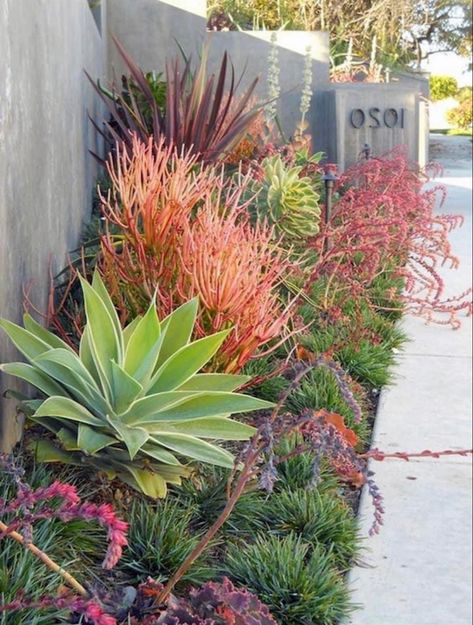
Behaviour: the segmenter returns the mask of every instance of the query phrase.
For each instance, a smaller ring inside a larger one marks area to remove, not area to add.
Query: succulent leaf
[[[198,300],[190,300],[160,323],[156,311],[156,302],[152,301],[147,313],[122,330],[110,298],[100,277],[95,274],[91,285],[81,277],[87,320],[78,353],[26,315],[24,328],[2,319],[0,325],[31,364],[15,363],[1,365],[0,370],[29,382],[48,398],[31,400],[19,397],[24,414],[56,435],[58,447],[48,440],[39,441],[35,448],[38,461],[88,465],[112,478],[117,477],[150,497],[164,497],[167,491],[167,483],[178,485],[193,472],[188,461],[199,461],[226,467],[234,466],[233,454],[208,441],[246,440],[255,433],[254,427],[229,419],[231,414],[271,408],[272,404],[234,391],[248,381],[248,376],[199,373],[214,355],[227,337],[228,330],[191,342],[197,312]]]

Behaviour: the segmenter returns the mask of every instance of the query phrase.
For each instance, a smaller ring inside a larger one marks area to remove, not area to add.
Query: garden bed
[[[356,508],[361,487],[366,486],[373,500],[373,533],[382,525],[383,501],[366,461],[379,391],[389,383],[395,356],[406,340],[397,323],[405,310],[430,318],[447,313],[454,327],[458,312],[470,306],[464,299],[444,301],[437,265],[452,258],[447,234],[460,220],[433,215],[439,189],[423,190],[427,177],[398,150],[382,158],[366,160],[336,178],[333,167],[322,167],[303,132],[307,101],[302,97],[302,121],[291,144],[278,143],[271,111],[250,107],[252,88],[240,97],[223,95],[227,60],[223,60],[217,88],[198,70],[185,84],[177,64],[169,67],[166,82],[142,73],[122,49],[130,74],[118,97],[97,87],[112,114],[103,133],[112,145],[95,212],[80,251],[54,283],[46,318],[50,333],[27,314],[23,329],[4,320],[1,325],[30,364],[2,365],[5,372],[33,383],[41,392],[40,399],[19,398],[29,424],[16,461],[4,459],[1,511],[10,532],[24,530],[1,552],[3,620],[10,625],[70,622],[148,625],[335,625],[353,610],[344,576],[362,554],[363,540],[357,529]],[[31,551],[31,540],[74,579],[39,560]],[[104,528],[109,544],[103,570]],[[88,529],[94,520],[103,530]]]

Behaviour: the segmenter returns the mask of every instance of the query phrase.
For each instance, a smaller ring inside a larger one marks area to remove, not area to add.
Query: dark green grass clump
[[[251,546],[234,545],[229,548],[225,564],[225,572],[234,582],[245,586],[264,602],[281,625],[334,625],[350,613],[351,608],[348,591],[343,579],[334,566],[332,554],[319,545],[314,547],[295,534],[291,533],[283,537],[275,536],[260,536]]]
[[[294,491],[283,491],[272,496],[267,502],[264,508],[266,522],[271,533],[283,537],[292,532],[314,547],[320,546],[328,553],[333,554],[333,561],[341,571],[347,571],[360,551],[360,545],[355,516],[347,504],[337,495],[333,492],[320,493],[316,490],[299,489]]]
[[[155,503],[142,499],[136,500],[126,515],[130,525],[128,533],[128,545],[118,566],[126,575],[131,583],[143,582],[149,575],[158,582],[166,582],[183,562],[200,540],[202,532],[192,529],[192,510],[177,498],[169,497],[165,500]],[[210,564],[210,552],[206,551],[182,579],[182,584],[190,583],[198,585],[212,578],[215,573]]]

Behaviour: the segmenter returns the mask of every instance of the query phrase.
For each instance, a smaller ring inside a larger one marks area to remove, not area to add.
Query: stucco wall
[[[2,0],[0,7],[0,265],[0,316],[16,321],[20,321],[22,310],[22,288],[30,282],[32,286],[31,295],[34,304],[44,311],[48,289],[48,269],[51,261],[53,269],[62,265],[69,251],[76,246],[81,228],[90,211],[92,190],[97,176],[97,166],[87,150],[101,148],[86,113],[99,117],[99,105],[92,89],[83,73],[84,67],[97,78],[105,74],[105,51],[97,25],[86,0]],[[16,439],[19,429],[14,412],[14,400],[0,400],[0,448],[6,449]],[[0,363],[14,359],[17,355],[2,331],[0,337]],[[12,385],[12,377],[0,380],[0,393]]]
[[[269,32],[254,31],[206,32],[205,0],[110,0],[108,4],[108,18],[109,32],[117,37],[144,71],[164,71],[166,60],[180,54],[178,44],[190,55],[196,58],[204,42],[209,41],[209,73],[217,69],[225,51],[229,53],[238,76],[246,68],[242,88],[256,77],[261,77],[255,93],[263,99],[267,97],[268,58],[271,46]],[[278,104],[281,123],[287,133],[292,134],[299,119],[299,108],[305,60],[306,49],[309,45],[311,49],[314,89],[329,82],[329,47],[328,34],[319,32],[283,31],[278,33],[279,62],[281,70],[280,77],[282,96]],[[109,45],[109,79],[118,78],[125,69],[111,39]]]

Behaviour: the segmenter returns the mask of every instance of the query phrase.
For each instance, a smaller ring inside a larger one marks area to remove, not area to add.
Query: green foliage
[[[316,490],[310,490],[306,488],[283,492],[275,494],[269,499],[264,507],[265,519],[271,532],[281,537],[293,532],[304,541],[314,546],[320,545],[333,555],[334,561],[341,570],[347,571],[359,552],[359,541],[356,519],[352,511],[344,501],[333,492],[320,493]]]
[[[432,101],[439,101],[456,95],[458,90],[458,85],[456,80],[454,77],[441,75],[432,75],[429,80],[430,86],[430,96]]]
[[[226,573],[236,583],[243,585],[256,594],[268,607],[280,624],[288,625],[334,625],[349,614],[351,608],[347,591],[342,578],[334,566],[332,555],[319,545],[314,548],[295,534],[290,534],[281,539],[277,536],[259,537],[255,543],[244,549],[238,543],[229,549],[225,565]]]
[[[6,604],[16,599],[19,592],[23,592],[29,596],[39,599],[44,593],[56,594],[58,587],[58,578],[56,574],[46,569],[43,563],[29,551],[13,540],[4,538],[0,552],[0,604]],[[12,613],[0,612],[0,625],[51,625],[55,617],[66,616],[67,611],[52,610],[45,612],[31,609]],[[54,558],[58,556],[55,543],[57,536],[53,521],[43,521],[36,524],[34,536],[35,544]]]
[[[278,30],[281,26],[281,12],[278,8],[278,0],[213,0],[207,4],[209,17],[212,13],[222,11],[228,14],[233,22],[237,24],[240,29],[251,29],[264,28],[270,30]],[[283,3],[279,2],[279,6],[288,4],[285,0]]]
[[[466,101],[470,101],[470,103],[473,96],[473,87],[471,86],[464,86],[459,89],[456,95],[457,99],[460,103]]]
[[[452,109],[447,112],[447,119],[449,123],[461,129],[467,129],[471,128],[473,120],[473,99],[470,92],[470,96],[463,96],[464,99],[458,104],[458,106]]]
[[[90,572],[94,565],[98,568],[97,555],[103,551],[103,532],[82,521],[63,523],[53,519],[40,520],[35,523],[33,537],[34,543],[54,560],[75,575]],[[57,574],[49,570],[39,559],[17,542],[7,537],[3,537],[0,542],[0,605],[15,600],[19,592],[24,592],[27,596],[38,599],[45,594],[57,595],[59,583]],[[0,625],[51,625],[54,618],[66,617],[67,610],[50,610],[46,612],[35,610],[27,610],[11,613],[0,613]],[[27,467],[27,480],[32,487],[37,488],[49,484],[59,477],[44,466]],[[0,470],[0,492],[3,499],[9,500],[17,494],[17,489],[9,476]],[[73,478],[68,471],[67,480]]]
[[[324,368],[319,368],[310,372],[295,391],[292,394],[288,401],[288,405],[289,409],[299,413],[305,409],[311,409],[315,411],[325,409],[343,416],[347,426],[353,429],[362,440],[367,440],[368,436],[368,427],[365,419],[360,423],[355,423],[353,413],[344,399],[337,382],[331,372]],[[362,408],[365,407],[364,397],[358,392],[354,394]]]
[[[317,234],[319,230],[320,212],[320,197],[309,177],[301,175],[302,166],[288,167],[279,155],[267,159],[262,163],[265,176],[262,193],[258,197],[258,212],[260,218],[268,220],[270,224],[274,226],[278,234],[284,235],[290,240],[304,240]]]
[[[251,360],[244,366],[243,373],[255,381],[260,378],[262,381],[251,388],[252,395],[268,401],[276,401],[287,388],[289,383],[285,378],[280,375],[273,375],[278,365],[274,355]]]
[[[306,452],[301,454],[295,455],[278,464],[277,468],[278,478],[275,485],[276,492],[291,492],[300,489],[306,489],[310,486],[313,476],[314,453],[310,452]],[[323,493],[330,491],[334,492],[339,487],[339,482],[331,469],[322,461],[319,471],[320,478],[317,485],[317,493]],[[278,457],[284,457],[290,454],[303,442],[302,438],[296,434],[286,438],[281,442],[276,451]]]
[[[227,484],[229,475],[227,470],[216,467],[204,467],[200,476],[195,476],[184,484],[179,494],[183,506],[191,510],[191,526],[199,531],[208,529],[223,510],[227,502]],[[222,528],[222,533],[228,537],[253,536],[265,527],[263,520],[262,503],[266,497],[265,493],[253,486],[248,489],[239,499],[231,515]]]
[[[0,325],[30,364],[16,363],[2,365],[1,370],[35,385],[48,399],[23,402],[23,408],[30,418],[55,434],[63,446],[60,450],[47,440],[38,441],[35,449],[38,460],[92,466],[112,478],[116,477],[153,498],[165,496],[168,483],[181,484],[181,478],[189,475],[190,471],[177,457],[228,467],[234,466],[232,454],[204,439],[245,440],[253,434],[255,428],[229,419],[231,413],[270,407],[272,404],[232,391],[248,379],[243,376],[198,373],[218,350],[228,333],[224,331],[190,343],[197,312],[197,300],[191,300],[160,322],[154,300],[145,315],[134,319],[123,331],[112,302],[97,271],[91,285],[81,277],[87,320],[78,355],[60,339],[25,314],[23,328],[5,320],[0,320]]]
[[[186,506],[178,499],[169,498],[162,502],[153,503],[136,499],[127,513],[129,523],[128,540],[129,544],[119,564],[119,569],[123,571],[132,582],[142,582],[149,576],[159,582],[166,582],[178,568],[200,540],[202,532],[193,530],[191,524],[193,513],[191,508]],[[209,550],[200,557],[182,579],[182,583],[200,584],[212,578],[213,572],[209,560]]]
[[[348,345],[339,351],[337,358],[344,370],[354,379],[368,385],[378,390],[390,383],[391,377],[390,367],[394,364],[395,357],[391,349],[384,344],[374,344],[369,340],[363,340],[357,345]]]

